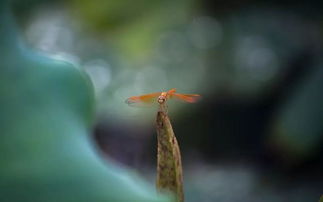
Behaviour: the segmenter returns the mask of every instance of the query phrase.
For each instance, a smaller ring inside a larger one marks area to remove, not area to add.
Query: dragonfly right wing
[[[126,100],[125,102],[130,106],[139,107],[148,106],[154,103],[155,100],[157,104],[157,98],[160,94],[161,96],[161,92],[154,92],[156,93],[147,94],[139,96],[133,96],[127,99]]]

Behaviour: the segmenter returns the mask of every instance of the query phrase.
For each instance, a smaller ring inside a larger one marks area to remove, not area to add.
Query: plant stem
[[[163,109],[157,113],[156,125],[157,131],[158,148],[157,161],[157,182],[156,184],[159,191],[163,192],[167,191],[175,194],[177,202],[184,202],[183,185],[182,168],[180,150],[175,136],[169,119],[167,115]]]

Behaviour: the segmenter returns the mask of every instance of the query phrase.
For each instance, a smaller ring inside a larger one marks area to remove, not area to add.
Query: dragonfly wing
[[[176,88],[173,88],[169,90],[168,93],[169,94],[171,95],[172,94],[176,92]]]
[[[197,94],[185,94],[173,93],[173,96],[172,97],[176,98],[182,101],[184,101],[190,103],[194,103],[198,101],[199,99],[200,101],[201,96]]]
[[[155,93],[147,94],[139,96],[133,96],[127,99],[126,100],[125,102],[130,106],[138,107],[147,106],[151,105],[154,101],[157,101],[157,97],[161,94],[161,92],[157,92]]]

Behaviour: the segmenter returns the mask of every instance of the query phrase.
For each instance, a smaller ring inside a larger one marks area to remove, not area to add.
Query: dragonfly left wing
[[[201,96],[197,94],[185,94],[173,93],[173,95],[172,93],[173,97],[186,102],[190,103],[194,103],[198,101],[199,99],[200,101]]]

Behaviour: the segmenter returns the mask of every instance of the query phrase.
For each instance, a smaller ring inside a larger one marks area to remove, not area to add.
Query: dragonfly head
[[[167,93],[166,92],[162,92],[160,96],[159,96],[157,101],[158,101],[159,104],[162,104],[166,102]]]

